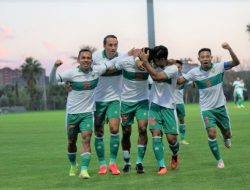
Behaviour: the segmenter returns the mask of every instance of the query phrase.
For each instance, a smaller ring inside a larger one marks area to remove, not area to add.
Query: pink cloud
[[[54,53],[56,52],[56,48],[57,49],[55,44],[51,42],[47,41],[44,41],[43,44],[49,52]]]
[[[4,41],[7,39],[13,38],[12,34],[10,33],[12,33],[12,29],[11,28],[4,25],[0,23],[0,58],[4,58],[8,55],[8,51],[3,45]]]

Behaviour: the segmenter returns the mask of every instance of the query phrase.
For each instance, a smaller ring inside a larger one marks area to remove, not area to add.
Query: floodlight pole
[[[154,13],[153,4],[153,0],[147,0],[147,13],[148,29],[148,45],[151,49],[152,48],[155,46],[155,36],[154,21]]]

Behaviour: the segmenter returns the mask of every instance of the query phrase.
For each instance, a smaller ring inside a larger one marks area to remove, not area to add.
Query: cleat
[[[188,145],[190,143],[185,140],[181,140],[180,143],[180,144],[184,145]]]
[[[110,165],[109,163],[109,170],[112,174],[113,175],[119,175],[120,173],[120,172],[117,167],[115,163],[111,163]]]
[[[142,163],[138,163],[137,165],[136,163],[136,170],[138,174],[140,174],[144,173],[144,169]]]
[[[89,179],[90,177],[87,170],[81,170],[79,177],[85,179]]]
[[[163,175],[167,174],[167,168],[165,167],[160,167],[158,173],[158,175]]]
[[[106,165],[101,165],[103,166],[100,166],[98,173],[100,175],[106,174],[107,173],[107,169]]]
[[[130,172],[131,166],[130,164],[125,164],[123,168],[123,172],[126,173]]]
[[[218,161],[217,162],[217,168],[221,169],[225,168],[225,166],[223,160],[222,159]]]
[[[77,166],[75,165],[71,165],[69,173],[69,176],[76,176],[77,170]]]
[[[224,139],[224,143],[225,147],[229,149],[229,147],[230,149],[232,145],[231,140],[232,139]]]
[[[227,139],[226,140],[222,134],[219,134],[219,135],[223,141],[226,148],[228,148],[228,149],[232,147],[232,143],[230,138]]]
[[[176,156],[172,156],[170,164],[170,168],[171,170],[175,170],[178,166],[179,162],[178,155],[174,155]]]

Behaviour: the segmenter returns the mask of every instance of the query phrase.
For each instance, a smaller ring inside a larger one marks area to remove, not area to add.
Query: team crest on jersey
[[[155,124],[156,126],[156,122],[154,117],[150,117],[149,120],[150,125],[154,126]]]

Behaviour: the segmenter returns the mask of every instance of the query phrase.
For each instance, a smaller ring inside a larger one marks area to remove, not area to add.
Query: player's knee
[[[103,137],[104,133],[104,131],[101,127],[99,128],[95,128],[95,136],[99,137]]]
[[[147,135],[147,126],[139,126],[139,134],[143,135]]]

